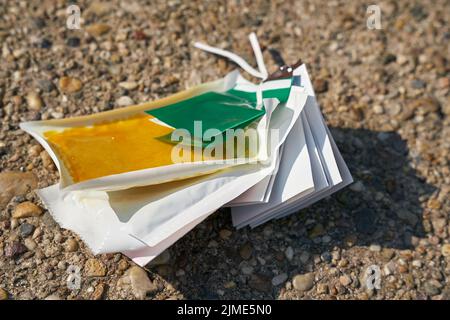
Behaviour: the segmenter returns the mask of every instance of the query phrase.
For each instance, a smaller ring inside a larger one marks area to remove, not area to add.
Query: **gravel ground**
[[[450,299],[450,199],[450,126],[449,1],[375,1],[381,8],[381,30],[369,30],[366,25],[368,2],[327,0],[303,1],[110,1],[77,1],[82,13],[81,30],[69,30],[66,26],[66,1],[0,1],[0,118],[0,299],[208,299],[212,298],[251,299]],[[257,33],[270,72],[277,69],[268,49],[277,49],[288,64],[303,58],[313,79],[322,110],[355,180],[352,186],[288,218],[271,222],[255,229],[234,230],[227,210],[215,213],[143,270],[121,254],[93,256],[76,234],[58,227],[31,189],[48,186],[58,181],[58,173],[47,153],[18,126],[21,121],[57,118],[92,113],[159,98],[199,83],[225,76],[235,65],[192,48],[191,42],[199,40],[228,49],[254,62],[247,36],[252,30]],[[365,271],[371,264],[381,268],[381,290],[368,289],[365,283]],[[82,281],[80,290],[70,290],[66,284],[68,265],[81,266]]]

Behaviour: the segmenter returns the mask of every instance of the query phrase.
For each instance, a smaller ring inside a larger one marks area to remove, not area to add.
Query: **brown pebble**
[[[344,275],[339,278],[339,282],[344,286],[347,286],[351,284],[352,282],[351,278],[349,276],[345,275]]]
[[[428,207],[431,209],[435,209],[437,210],[441,208],[441,202],[439,200],[435,199],[430,199],[428,202]]]
[[[311,239],[313,239],[320,236],[324,235],[326,233],[325,229],[321,223],[317,224],[310,230],[308,234]]]
[[[109,25],[101,23],[96,24],[90,25],[86,27],[86,31],[91,35],[97,37],[102,35],[109,31],[111,29]]]
[[[128,267],[128,263],[125,259],[121,259],[118,264],[118,270],[123,271],[125,271]]]
[[[32,217],[36,217],[42,215],[43,211],[40,207],[29,201],[28,201],[18,204],[13,212],[12,217],[18,219]]]
[[[43,149],[41,145],[34,145],[28,148],[28,155],[32,157],[37,157],[41,153]]]
[[[17,196],[23,195],[37,187],[37,177],[31,172],[2,172],[0,175],[0,210],[4,208],[8,203],[12,197]]]
[[[8,295],[7,291],[2,288],[0,288],[0,300],[6,300],[8,299]]]
[[[329,290],[329,289],[328,285],[324,283],[321,283],[317,285],[317,293],[320,294],[327,294]]]
[[[105,285],[102,283],[101,283],[96,286],[94,291],[91,296],[91,299],[94,300],[101,300],[103,297],[105,290]]]
[[[398,267],[398,271],[401,273],[407,273],[408,271],[408,267],[404,265],[399,265]]]
[[[79,79],[68,77],[61,77],[59,81],[59,85],[61,90],[66,93],[74,93],[80,91],[82,87],[82,83]]]
[[[229,238],[232,234],[232,231],[231,231],[227,229],[223,229],[219,231],[219,234],[220,238],[225,240]]]
[[[45,150],[40,153],[40,157],[45,168],[46,166],[47,168],[53,166],[53,161],[52,159],[46,150]]]
[[[328,83],[326,80],[322,79],[316,79],[315,81],[314,79],[314,84],[313,84],[315,92],[318,93],[323,93],[327,91],[328,89]]]
[[[21,105],[23,101],[22,97],[15,95],[17,96],[13,96],[11,99],[12,103],[16,106],[21,106]]]
[[[92,258],[88,259],[85,265],[85,272],[86,276],[91,277],[102,277],[106,275],[107,269],[106,271],[106,266],[99,260]]]
[[[73,238],[69,238],[66,243],[65,248],[66,246],[66,251],[70,252],[74,252],[78,250],[79,246],[78,241]]]
[[[242,259],[246,260],[250,259],[250,258],[252,254],[253,249],[250,243],[246,242],[240,249],[239,252]]]

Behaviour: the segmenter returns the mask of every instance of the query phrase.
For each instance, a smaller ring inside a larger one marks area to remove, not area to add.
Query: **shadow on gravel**
[[[228,210],[218,211],[173,246],[171,250],[173,263],[168,272],[161,272],[160,267],[150,267],[151,271],[167,280],[188,299],[255,299],[278,298],[283,286],[272,286],[271,279],[275,276],[274,271],[287,274],[289,279],[298,274],[317,270],[314,261],[318,257],[332,266],[332,252],[357,246],[366,248],[374,243],[384,249],[407,249],[412,247],[414,242],[425,235],[422,223],[423,208],[421,204],[436,190],[417,175],[410,164],[406,142],[395,132],[377,132],[361,129],[330,128],[338,146],[355,180],[353,185],[289,217],[271,222],[252,230],[248,228],[236,231],[227,239],[220,236],[220,230],[234,230]],[[245,261],[240,254],[240,249],[246,243],[252,246],[251,258]],[[283,251],[289,246],[293,248],[294,258],[289,262]],[[244,275],[242,271],[245,266],[253,267],[251,275]],[[359,257],[362,266],[365,257],[372,252],[367,251]],[[186,272],[183,276],[176,275],[176,271],[182,269]],[[261,264],[261,257],[265,263]]]
[[[377,132],[361,129],[361,130],[332,128],[332,133],[356,183],[333,196],[331,202],[335,208],[340,208],[342,217],[338,221],[335,232],[349,233],[346,230],[351,229],[357,238],[355,245],[366,246],[372,244],[378,244],[383,248],[407,249],[412,247],[413,237],[419,238],[425,236],[423,225],[423,209],[421,203],[437,189],[426,183],[424,179],[417,175],[415,169],[411,166],[406,142],[395,132]],[[339,237],[334,237],[333,240],[344,240]]]

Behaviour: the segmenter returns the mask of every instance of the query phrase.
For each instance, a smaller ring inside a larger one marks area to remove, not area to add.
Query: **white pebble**
[[[291,261],[293,259],[294,253],[293,249],[290,245],[285,251],[285,255],[288,260]]]
[[[116,100],[116,104],[119,106],[123,106],[121,107],[132,105],[134,104],[134,101],[128,96],[123,96]]]

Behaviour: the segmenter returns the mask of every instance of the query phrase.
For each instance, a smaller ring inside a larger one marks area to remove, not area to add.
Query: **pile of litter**
[[[33,136],[48,151],[60,172],[60,183],[37,191],[40,197],[54,218],[61,226],[77,233],[86,243],[94,254],[116,252],[123,252],[141,266],[146,264],[221,207],[231,207],[233,225],[239,228],[247,226],[255,227],[272,219],[277,219],[295,212],[335,192],[352,182],[350,173],[320,113],[308,73],[304,64],[285,66],[269,77],[255,35],[251,34],[250,39],[259,69],[254,69],[240,57],[230,52],[197,43],[198,48],[229,58],[251,75],[261,79],[260,83],[255,84],[243,78],[237,70],[218,80],[198,86],[156,101],[81,117],[21,123],[21,128]]]

